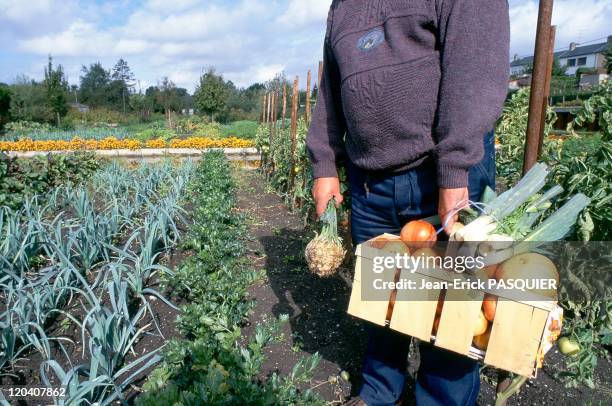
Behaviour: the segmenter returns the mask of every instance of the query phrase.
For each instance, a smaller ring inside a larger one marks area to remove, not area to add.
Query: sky
[[[166,75],[178,86],[193,91],[202,72],[212,65],[226,78],[241,87],[270,79],[283,70],[290,77],[304,77],[308,69],[316,70],[321,54],[327,14],[331,0],[135,0],[0,0],[0,82],[11,83],[21,74],[41,80],[48,55],[52,55],[56,63],[62,64],[71,84],[78,84],[81,66],[99,62],[109,70],[120,57],[128,61],[143,91]],[[567,48],[570,42],[586,43],[590,41],[603,42],[612,32],[612,0],[557,0],[554,5],[553,24],[558,24],[555,49]],[[526,56],[533,52],[538,5],[536,0],[509,0],[511,27],[511,55]]]

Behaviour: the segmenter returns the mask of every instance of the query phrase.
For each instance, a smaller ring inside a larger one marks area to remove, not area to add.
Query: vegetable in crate
[[[407,223],[402,229],[400,235],[401,240],[412,248],[417,248],[432,247],[437,240],[437,236],[436,231],[432,224],[424,220],[415,220]]]
[[[338,236],[337,221],[337,217],[335,203],[335,199],[332,198],[329,202],[325,212],[319,221],[322,223],[321,233],[316,235],[314,239],[309,242],[305,250],[305,257],[310,271],[321,277],[328,277],[334,274],[342,263],[346,253],[342,245],[342,239]]]
[[[557,185],[544,192],[540,192],[545,184],[549,169],[546,165],[538,163],[512,188],[497,197],[492,190],[487,190],[483,203],[475,203],[483,215],[470,218],[468,223],[451,235],[451,240],[462,242],[477,242],[479,246],[478,251],[484,257],[486,266],[499,264],[517,255],[529,252],[544,242],[560,240],[568,234],[576,222],[578,216],[591,202],[582,192],[573,196],[554,212],[550,213],[553,199],[560,195],[563,189]]]

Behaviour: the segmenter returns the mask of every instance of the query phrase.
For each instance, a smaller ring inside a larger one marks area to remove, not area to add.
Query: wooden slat
[[[548,312],[528,305],[510,301],[500,300],[497,305],[496,314],[484,361],[487,364],[528,377],[534,376],[536,359],[542,335],[548,316]]]
[[[447,289],[445,300],[435,341],[435,345],[464,355],[469,355],[474,330],[478,321],[478,316],[482,305],[483,293],[478,291],[454,289]]]
[[[348,313],[354,316],[371,322],[379,325],[384,326],[389,302],[381,300],[364,300],[362,296],[362,272],[370,272],[373,266],[373,262],[370,258],[357,257],[356,262],[355,273],[349,305],[348,309]],[[383,282],[388,282],[393,281],[394,275],[394,270],[388,270],[379,275]],[[383,297],[389,297],[392,290],[388,290]]]
[[[441,291],[430,289],[418,289],[414,290],[404,289],[398,291],[390,323],[390,328],[397,331],[420,339],[427,342],[431,341],[431,335],[438,299]],[[423,280],[434,282],[434,279],[416,273],[412,273],[408,270],[403,270],[400,277],[401,280],[414,281],[416,287],[420,288]]]

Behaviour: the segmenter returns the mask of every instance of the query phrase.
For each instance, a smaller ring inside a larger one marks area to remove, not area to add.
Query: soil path
[[[290,212],[281,198],[266,188],[266,180],[256,171],[243,169],[234,171],[238,184],[238,210],[246,215],[251,237],[248,247],[248,254],[256,268],[266,271],[266,278],[250,288],[250,296],[256,303],[250,318],[250,326],[244,329],[245,336],[251,334],[255,323],[285,314],[289,315],[289,322],[283,328],[284,340],[267,347],[268,357],[263,370],[263,376],[277,372],[287,375],[300,359],[318,352],[322,358],[311,386],[325,399],[336,404],[354,395],[360,385],[360,373],[366,341],[364,323],[346,314],[350,292],[352,270],[340,269],[340,274],[330,279],[323,280],[309,273],[303,258],[304,247],[314,234],[306,230],[299,216]],[[537,379],[529,381],[518,396],[513,397],[508,405],[537,405],[612,404],[612,396],[604,390],[568,389],[552,377],[565,362],[557,350],[553,349],[548,355],[544,369],[540,371]],[[496,375],[491,368],[485,368],[478,405],[494,405],[494,385]],[[601,360],[597,370],[598,387],[608,387],[612,370],[610,361]],[[414,372],[418,367],[418,357],[411,350],[406,392],[408,398],[414,384]],[[338,378],[338,384],[328,383],[330,377],[338,377],[343,370],[350,373],[350,383]],[[415,404],[410,398],[404,404]]]

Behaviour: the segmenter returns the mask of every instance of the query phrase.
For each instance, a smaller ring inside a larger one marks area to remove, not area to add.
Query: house
[[[79,103],[70,103],[70,108],[77,110],[82,113],[86,113],[89,112],[90,108],[88,105],[86,105]]]
[[[575,75],[577,70],[581,68],[591,69],[598,74],[597,78],[591,78],[591,80],[601,80],[599,74],[605,74],[605,53],[608,47],[612,46],[612,35],[608,37],[606,42],[581,46],[574,42],[570,44],[568,49],[554,53],[555,59],[558,59],[561,66],[566,67],[566,75],[570,76]],[[515,76],[523,74],[533,65],[533,56],[521,58],[515,57],[510,64],[510,75]]]
[[[592,69],[603,68],[605,67],[605,53],[610,43],[612,43],[612,36],[609,36],[607,42],[583,46],[579,46],[575,43],[571,43],[568,50],[563,53],[559,58],[560,65],[566,67],[566,75],[574,75],[579,68],[588,68]]]

